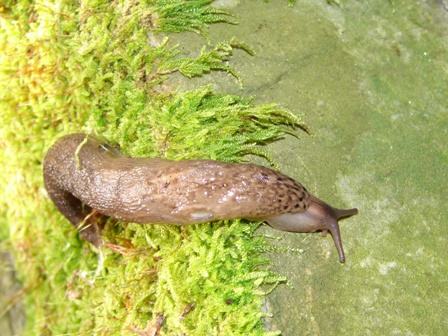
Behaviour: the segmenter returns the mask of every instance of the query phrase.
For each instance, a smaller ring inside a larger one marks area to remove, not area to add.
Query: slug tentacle
[[[298,182],[283,174],[265,167],[252,164],[237,164],[208,160],[194,160],[174,161],[158,158],[129,158],[95,138],[84,134],[72,134],[59,139],[50,149],[45,157],[43,166],[45,187],[58,210],[77,227],[86,222],[87,226],[79,232],[81,236],[97,246],[101,244],[101,232],[102,224],[98,222],[98,215],[88,216],[93,211],[98,214],[129,222],[144,223],[164,223],[178,225],[186,225],[195,223],[242,218],[257,220],[265,220],[273,227],[282,230],[296,232],[330,231],[338,248],[340,261],[345,261],[339,232],[338,219],[356,214],[356,209],[345,210],[335,209],[313,196]]]

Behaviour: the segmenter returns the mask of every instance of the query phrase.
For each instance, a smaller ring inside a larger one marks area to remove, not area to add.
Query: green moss
[[[229,22],[227,13],[206,6],[210,1],[173,1],[119,2],[84,1],[81,7],[76,1],[42,2],[21,1],[1,7],[0,43],[4,52],[0,57],[0,109],[3,122],[0,131],[2,142],[0,174],[3,190],[0,207],[2,229],[0,235],[14,250],[19,274],[25,288],[28,319],[27,332],[35,334],[83,334],[100,333],[131,334],[163,316],[162,334],[199,333],[237,335],[263,334],[261,306],[266,285],[274,285],[285,279],[269,271],[266,258],[259,256],[267,242],[253,234],[259,223],[236,221],[199,225],[182,228],[160,225],[143,225],[109,222],[105,232],[106,246],[100,253],[79,238],[72,226],[58,213],[46,196],[43,186],[41,164],[46,150],[59,137],[66,133],[82,130],[100,135],[108,142],[118,144],[129,156],[161,156],[175,159],[208,158],[229,161],[244,161],[247,153],[271,157],[258,146],[277,139],[287,133],[294,134],[297,127],[305,128],[301,119],[273,105],[254,106],[248,98],[214,93],[209,86],[183,92],[174,92],[163,83],[167,75],[177,71],[188,77],[203,75],[212,70],[222,70],[238,78],[236,71],[224,62],[236,47],[251,52],[244,44],[234,41],[218,43],[214,48],[204,47],[197,58],[177,58],[178,47],[168,47],[168,39],[154,35],[154,31],[169,32],[193,30],[206,35],[208,23]]]
[[[235,22],[226,17],[232,15],[227,12],[206,6],[213,2],[213,0],[179,1],[163,0],[161,1],[151,1],[155,4],[156,21],[154,24],[156,29],[165,33],[174,32],[195,31],[207,36],[208,24],[220,22],[235,24]]]

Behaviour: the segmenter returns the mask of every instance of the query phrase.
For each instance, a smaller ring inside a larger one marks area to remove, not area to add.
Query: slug
[[[44,184],[49,196],[59,211],[76,227],[81,227],[80,236],[99,247],[101,243],[101,216],[111,217],[122,221],[140,223],[163,223],[179,225],[240,218],[265,221],[275,229],[293,232],[313,232],[321,230],[324,236],[330,231],[337,248],[340,262],[345,262],[345,257],[338,223],[339,219],[357,214],[357,209],[336,209],[310,194],[304,186],[284,174],[259,165],[228,163],[210,160],[191,160],[175,161],[159,158],[130,158],[122,156],[118,150],[114,150],[94,137],[83,134],[71,134],[61,138],[48,150],[43,163]]]

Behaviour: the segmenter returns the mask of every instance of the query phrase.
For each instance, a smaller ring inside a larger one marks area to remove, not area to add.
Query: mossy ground
[[[131,156],[160,156],[174,159],[207,158],[229,161],[244,161],[246,153],[261,155],[273,162],[260,146],[304,126],[301,118],[273,105],[256,105],[236,95],[217,94],[207,85],[187,91],[177,91],[163,84],[169,74],[178,72],[189,78],[220,69],[239,79],[235,70],[226,63],[235,47],[251,52],[244,44],[231,40],[204,47],[196,58],[177,58],[177,47],[169,46],[166,39],[157,33],[193,30],[206,35],[209,23],[230,21],[231,16],[208,6],[210,0],[184,1],[173,1],[64,1],[6,1],[0,7],[0,41],[3,52],[0,56],[1,128],[1,233],[2,247],[13,250],[27,308],[26,334],[141,334],[160,327],[161,334],[194,334],[263,335],[261,306],[264,293],[284,279],[268,270],[268,259],[261,256],[266,241],[253,233],[259,224],[239,221],[214,223],[181,228],[164,225],[141,225],[108,222],[105,232],[106,247],[102,248],[103,264],[99,265],[100,253],[87,243],[79,240],[76,230],[55,210],[43,187],[41,163],[46,151],[56,139],[67,133],[82,131],[99,135]]]

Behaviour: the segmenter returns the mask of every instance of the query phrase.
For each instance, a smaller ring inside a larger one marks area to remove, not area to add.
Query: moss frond
[[[119,121],[99,132],[122,147],[130,156],[158,156],[174,159],[197,158],[208,158],[225,161],[244,161],[244,154],[259,154],[269,159],[269,155],[258,146],[274,140],[287,133],[296,134],[293,127],[304,127],[303,120],[289,112],[279,108],[275,104],[257,106],[253,105],[250,99],[246,99],[236,96],[214,94],[210,86],[195,90],[182,92],[167,96],[160,95],[151,105],[145,106],[142,110],[130,112],[111,108],[111,113],[105,113],[97,117]],[[92,119],[91,124],[97,124],[98,120]]]
[[[165,32],[169,32],[173,33],[185,31],[192,31],[197,32],[207,37],[207,32],[208,24],[221,22],[222,23],[235,24],[237,23],[227,18],[233,16],[231,13],[207,6],[214,1],[212,0],[196,0],[192,1],[172,0],[163,0],[161,1],[153,1],[155,5],[155,12],[158,13],[158,20],[154,25],[156,29]]]

